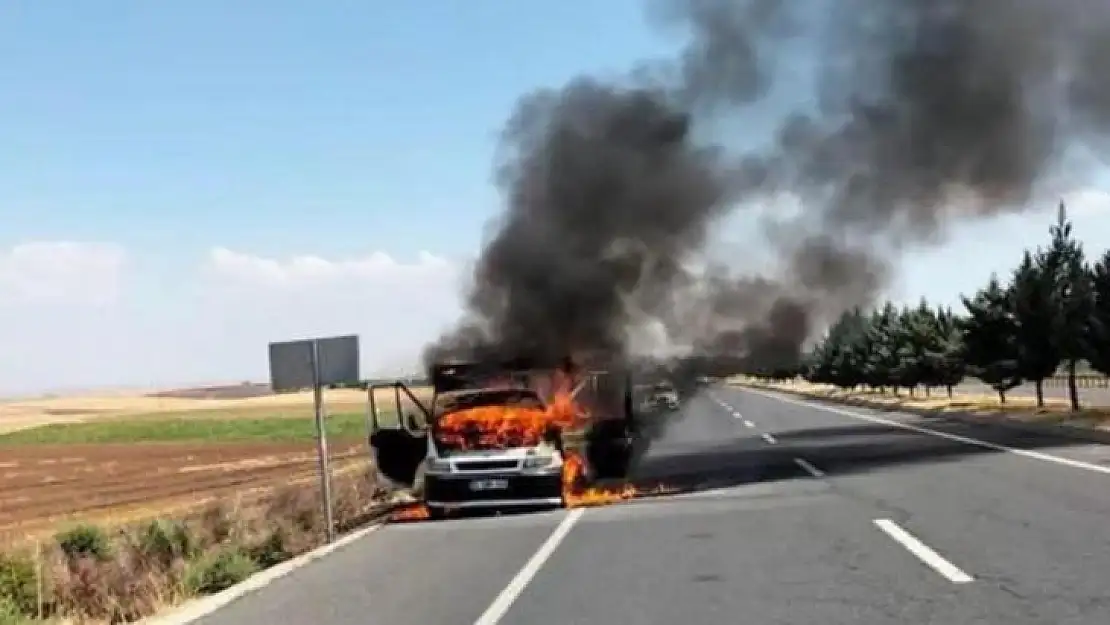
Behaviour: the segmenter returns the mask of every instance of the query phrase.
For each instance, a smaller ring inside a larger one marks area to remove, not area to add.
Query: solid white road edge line
[[[804,459],[795,457],[794,462],[812,476],[816,478],[821,478],[825,476],[824,472],[817,468],[815,466]]]
[[[357,541],[384,526],[382,522],[338,538],[335,542],[320,547],[255,574],[244,581],[216,594],[194,600],[162,615],[156,615],[139,621],[139,625],[186,625],[213,613],[242,597],[258,590],[308,564]]]
[[[495,625],[502,619],[516,600],[539,571],[545,562],[552,556],[556,549],[585,512],[586,508],[578,508],[570,511],[552,533],[476,621],[473,625]]]
[[[766,442],[770,444],[775,444],[776,440],[772,435],[767,433],[763,433],[761,436],[765,442]]]
[[[972,582],[973,578],[937,553],[912,535],[889,519],[876,519],[872,522],[895,541],[901,545],[920,560],[953,583],[959,584]]]
[[[1110,475],[1110,467],[1103,466],[1035,451],[1010,447],[990,442],[913,425],[833,407],[786,397],[760,390],[745,387],[738,390],[750,392],[783,402],[821,410],[857,419],[916,432],[976,446],[1070,467]]]

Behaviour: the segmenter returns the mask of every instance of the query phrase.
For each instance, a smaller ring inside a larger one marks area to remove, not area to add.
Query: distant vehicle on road
[[[669,410],[675,410],[679,408],[680,402],[678,393],[674,386],[668,382],[660,382],[654,386],[650,400],[656,408],[661,408]]]

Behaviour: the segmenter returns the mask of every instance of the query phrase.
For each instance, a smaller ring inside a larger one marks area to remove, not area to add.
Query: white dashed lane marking
[[[873,523],[894,540],[927,565],[953,583],[959,584],[971,582],[973,578],[950,562],[905,530],[889,519],[875,519]]]
[[[804,459],[795,457],[794,462],[803,469],[816,478],[821,478],[825,476],[825,473]]]

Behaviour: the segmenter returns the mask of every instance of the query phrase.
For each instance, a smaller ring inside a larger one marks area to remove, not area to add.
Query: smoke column
[[[853,0],[798,2],[779,0],[680,0],[651,3],[650,14],[659,24],[684,30],[688,41],[676,59],[633,67],[624,81],[608,82],[587,76],[521,97],[505,128],[496,177],[506,204],[494,235],[479,255],[460,326],[425,350],[426,361],[447,355],[559,357],[587,349],[622,357],[642,350],[634,336],[648,324],[660,329],[663,343],[741,367],[794,363],[809,335],[849,306],[870,304],[886,287],[901,248],[937,243],[958,223],[1024,209],[1070,145],[1102,141],[1110,127],[1110,38],[1110,4],[1102,0]],[[732,267],[693,268],[720,219],[737,209],[787,194],[801,202],[800,215],[775,219],[763,238],[780,263],[769,275],[737,275]],[[807,50],[815,73],[816,105],[782,114],[770,146],[751,151],[735,149],[743,138],[698,133],[724,119],[739,128],[782,73],[796,70],[781,62],[787,51]]]

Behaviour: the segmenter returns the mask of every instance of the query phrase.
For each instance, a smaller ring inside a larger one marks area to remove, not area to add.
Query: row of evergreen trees
[[[1036,385],[1038,405],[1043,405],[1043,382],[1064,366],[1067,370],[1072,410],[1080,409],[1075,379],[1077,363],[1085,361],[1096,371],[1110,376],[1110,249],[1091,264],[1073,233],[1062,203],[1057,222],[1050,229],[1051,239],[1047,246],[1025,252],[1020,263],[1006,282],[993,275],[986,286],[970,297],[961,297],[965,310],[959,313],[922,303],[915,308],[900,308],[890,303],[870,312],[858,309],[845,312],[798,368],[761,372],[765,377],[789,378],[801,375],[812,382],[828,383],[844,388],[865,386],[885,391],[921,387],[951,387],[972,376],[994,387],[1004,403],[1006,391],[1026,381]]]

